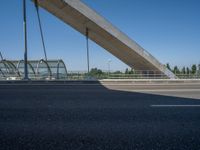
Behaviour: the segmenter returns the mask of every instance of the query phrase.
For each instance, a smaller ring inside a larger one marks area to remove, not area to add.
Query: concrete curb
[[[110,82],[115,83],[130,83],[128,84],[132,83],[132,84],[136,83],[151,84],[157,83],[158,84],[170,84],[175,83],[173,84],[181,83],[185,84],[187,83],[191,83],[200,84],[200,79],[110,79],[112,80],[108,79],[102,79],[104,80],[100,80],[100,82],[104,83],[108,82],[106,83]]]

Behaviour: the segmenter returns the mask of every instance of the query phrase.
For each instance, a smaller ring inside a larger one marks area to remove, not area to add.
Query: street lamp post
[[[110,74],[110,63],[112,62],[110,58],[107,63],[108,63],[108,77]]]
[[[24,21],[23,19],[24,29],[24,49],[25,47],[24,56],[24,80],[28,80],[29,79],[28,76],[28,72],[27,57],[27,31],[26,16],[26,0],[23,0],[23,17]]]
[[[198,79],[200,76],[200,62],[198,65]]]
[[[86,28],[86,41],[87,55],[87,66],[88,76],[90,71],[90,67],[89,54],[89,30],[90,29]]]

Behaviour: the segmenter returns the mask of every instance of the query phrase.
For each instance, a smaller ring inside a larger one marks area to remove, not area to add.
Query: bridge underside
[[[160,73],[165,75],[170,78],[177,78],[174,74],[165,67],[157,60],[134,41],[132,40],[106,20],[89,7],[79,0],[40,0],[39,5],[63,21],[68,24],[81,33],[85,35],[86,33],[86,28],[90,29],[89,30],[89,38],[118,58],[125,63],[136,70],[153,70]]]

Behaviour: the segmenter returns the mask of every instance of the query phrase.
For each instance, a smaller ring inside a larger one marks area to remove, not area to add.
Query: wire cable
[[[86,41],[87,55],[87,61],[88,73],[88,75],[90,71],[90,67],[89,54],[89,39],[88,38],[89,34],[89,30],[90,29],[86,28]]]
[[[0,51],[0,56],[3,61],[4,59],[2,53]]]
[[[23,0],[23,16],[24,30],[24,49],[25,47],[24,56],[24,80],[29,80],[28,73],[28,64],[27,66],[28,62],[28,60],[27,56],[28,58],[27,53],[28,49],[27,44],[28,46],[27,41],[27,22],[26,7],[26,0]]]
[[[44,36],[42,28],[40,15],[39,10],[38,4],[38,0],[34,0],[35,4],[36,11],[39,25],[40,33],[43,47],[44,55],[45,55],[45,59],[47,62],[47,57],[46,48],[44,40]]]

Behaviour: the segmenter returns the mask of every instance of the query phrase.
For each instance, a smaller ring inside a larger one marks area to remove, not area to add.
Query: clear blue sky
[[[139,44],[164,64],[168,62],[173,65],[184,66],[190,66],[195,63],[200,63],[200,0],[85,0],[83,1],[98,12],[118,28]],[[62,58],[65,62],[69,70],[87,70],[86,59],[85,37],[80,34],[72,28],[45,11],[41,9],[41,15],[44,31],[48,57],[52,59],[57,59]],[[22,0],[7,0],[1,2],[0,9],[1,28],[0,29],[0,50],[7,59],[23,59],[23,35]],[[39,32],[35,9],[32,3],[28,0],[28,17],[29,59],[39,59],[44,57]],[[91,67],[97,67],[101,69],[107,69],[108,67],[107,63],[110,58],[112,60],[111,65],[111,70],[124,70],[127,66],[122,62],[94,43],[90,40],[90,45]]]

